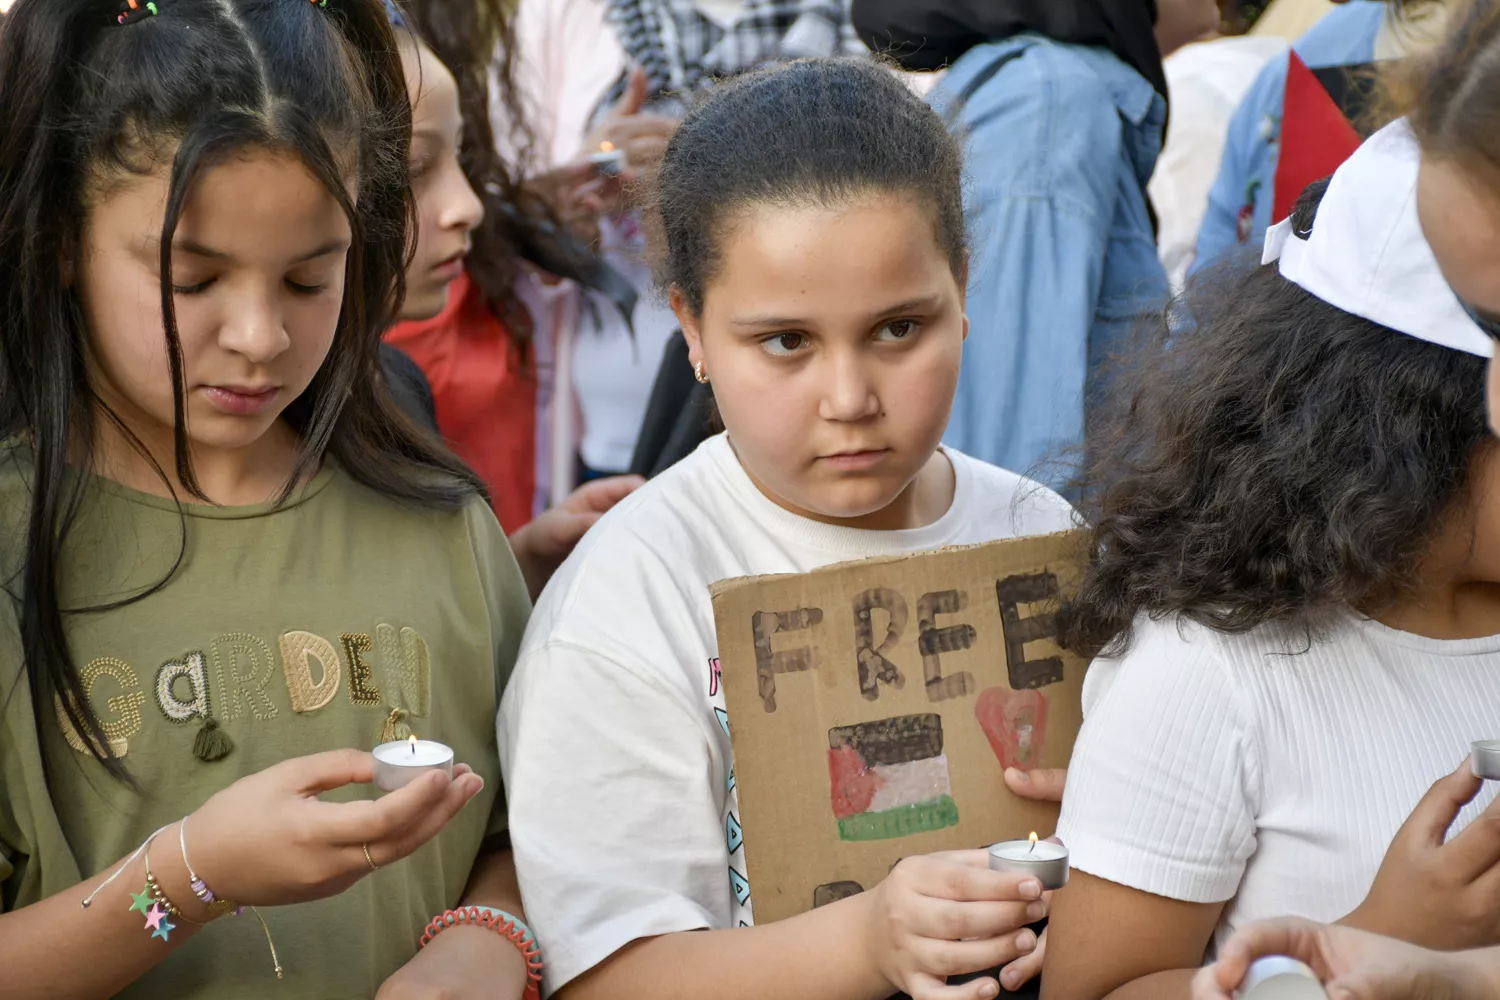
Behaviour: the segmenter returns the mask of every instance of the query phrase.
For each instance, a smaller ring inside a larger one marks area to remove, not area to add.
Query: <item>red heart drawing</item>
[[[1035,690],[1013,691],[1007,687],[990,687],[979,694],[974,713],[1002,768],[1014,767],[1028,771],[1038,766],[1045,741],[1047,721],[1047,698]]]

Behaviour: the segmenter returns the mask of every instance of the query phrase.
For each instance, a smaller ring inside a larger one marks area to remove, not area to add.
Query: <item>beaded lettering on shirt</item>
[[[104,657],[89,661],[81,673],[82,687],[93,701],[92,694],[95,683],[102,677],[109,677],[117,682],[123,693],[108,698],[106,704],[116,717],[112,720],[101,720],[101,728],[106,739],[125,741],[140,730],[142,723],[140,711],[146,700],[143,694],[138,691],[139,679],[130,665],[121,660],[111,657]]]
[[[343,633],[341,639],[346,657],[350,678],[350,699],[353,704],[365,706],[379,706],[381,702],[381,691],[373,685],[371,668],[364,660],[362,654],[372,649],[372,641],[370,635],[363,633]]]
[[[274,674],[274,655],[269,645],[254,635],[242,632],[227,632],[214,639],[210,648],[222,699],[221,720],[232,721],[240,717],[246,702],[254,718],[265,722],[275,718],[278,712],[264,690]]]
[[[111,657],[100,657],[88,662],[80,672],[81,686],[100,718],[102,732],[115,756],[124,757],[128,751],[128,740],[140,730],[142,725],[141,708],[146,702],[137,674],[127,662]],[[84,737],[69,721],[62,699],[59,694],[54,700],[57,714],[65,740],[74,749],[87,755],[90,751]],[[95,684],[106,676],[120,686],[121,693],[108,697],[105,704],[112,716],[97,710],[98,701],[93,695]]]
[[[114,756],[125,757],[130,741],[143,727],[142,706],[154,698],[162,717],[177,725],[202,718],[210,729],[218,726],[212,708],[222,709],[222,719],[236,719],[245,714],[246,703],[255,721],[271,721],[279,715],[267,686],[276,674],[272,646],[249,632],[225,632],[213,640],[206,653],[198,649],[165,661],[144,683],[130,663],[115,657],[96,657],[80,669],[80,679]],[[350,670],[351,703],[368,707],[381,707],[383,689],[372,682],[376,670],[394,707],[388,708],[390,718],[425,717],[431,708],[431,652],[424,638],[413,628],[382,623],[375,628],[376,643],[365,633],[340,634]],[[279,637],[278,645],[291,708],[299,714],[315,712],[331,703],[339,689],[344,666],[337,646],[314,633],[293,629]],[[76,752],[92,756],[88,741],[68,719],[61,693],[54,696],[54,708],[64,740]],[[363,658],[374,645],[377,659],[373,666]],[[198,751],[193,752],[203,760],[218,759],[224,752],[206,756]],[[232,745],[221,728],[225,751]]]
[[[210,715],[209,692],[204,652],[194,650],[180,660],[170,660],[163,663],[157,672],[155,690],[157,704],[167,718],[176,723],[186,723],[197,717],[206,717]],[[180,697],[177,691],[178,680],[185,680],[189,687],[188,698]]]
[[[430,710],[431,657],[427,644],[415,630],[409,627],[398,628],[382,622],[375,631],[381,685],[376,694],[383,690],[386,704],[413,717],[425,718]]]
[[[299,713],[315,712],[330,703],[336,695],[341,684],[342,668],[337,649],[328,640],[307,631],[294,630],[283,634],[279,642],[287,685],[293,711]],[[318,664],[321,676],[317,683],[313,681],[313,662]]]

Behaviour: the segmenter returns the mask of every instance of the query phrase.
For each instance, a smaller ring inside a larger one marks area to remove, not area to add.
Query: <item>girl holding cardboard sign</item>
[[[883,69],[857,61],[801,62],[724,83],[687,116],[668,147],[656,195],[660,271],[685,331],[698,379],[713,384],[726,431],[607,514],[543,593],[502,709],[500,727],[518,869],[536,931],[550,941],[545,989],[573,1000],[689,997],[878,1000],[902,989],[920,999],[977,1000],[1000,992],[994,977],[948,987],[943,978],[989,969],[1037,950],[1029,924],[1046,911],[1036,879],[987,871],[984,852],[905,859],[878,887],[779,923],[753,927],[753,886],[747,881],[709,585],[733,577],[807,571],[836,562],[1065,529],[1073,523],[1067,503],[1034,483],[939,446],[956,385],[967,321],[960,153],[939,117]]]

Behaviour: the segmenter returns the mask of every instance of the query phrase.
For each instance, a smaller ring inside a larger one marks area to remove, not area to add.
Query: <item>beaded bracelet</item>
[[[185,832],[187,817],[179,822],[179,844],[184,864],[189,876],[191,890],[213,916],[229,915],[240,916],[248,909],[256,918],[262,927],[268,946],[277,978],[282,980],[284,971],[276,951],[269,927],[257,908],[243,906],[237,903],[217,897],[207,884],[195,871],[188,857]]]
[[[82,908],[88,909],[98,895],[122,876],[136,858],[144,855],[146,884],[140,894],[130,893],[132,901],[130,912],[140,911],[145,917],[145,929],[152,932],[151,937],[168,942],[170,933],[178,927],[167,918],[173,917],[190,924],[205,926],[199,922],[185,917],[160,886],[150,868],[149,849],[152,843],[172,825],[168,824],[153,832],[116,870],[81,901]],[[179,828],[179,844],[184,847],[184,865],[188,870],[194,894],[207,905],[215,903],[215,897],[193,872],[186,859],[184,833]],[[283,972],[266,922],[255,907],[249,907],[261,924],[267,940],[277,978],[283,978]]]
[[[231,915],[240,916],[245,908],[236,903],[218,898],[202,879],[195,872],[188,856],[185,833],[187,818],[179,822],[179,844],[185,867],[189,876],[191,890],[210,913],[218,916]]]
[[[526,961],[528,980],[525,996],[529,998],[538,997],[544,964],[537,941],[528,927],[514,916],[503,911],[486,907],[471,906],[457,910],[449,910],[429,923],[420,941],[420,947],[425,947],[441,932],[454,925],[471,925],[493,930],[516,946]]]
[[[146,892],[154,902],[167,916],[194,926],[205,926],[205,923],[186,917],[167,895],[152,872],[149,855],[150,845],[148,840],[143,853],[144,868],[146,881]],[[165,929],[161,936],[164,941],[168,939],[167,934],[176,926],[163,919],[160,926]],[[148,920],[152,915],[148,913]]]

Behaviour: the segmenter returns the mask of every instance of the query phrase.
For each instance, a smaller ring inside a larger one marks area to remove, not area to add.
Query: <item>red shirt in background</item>
[[[478,287],[465,272],[450,286],[448,304],[439,315],[429,320],[402,322],[387,331],[384,340],[406,352],[424,371],[433,392],[439,429],[455,452],[469,464],[488,486],[496,516],[509,535],[532,519],[536,490],[537,379],[525,353],[486,304]]]

